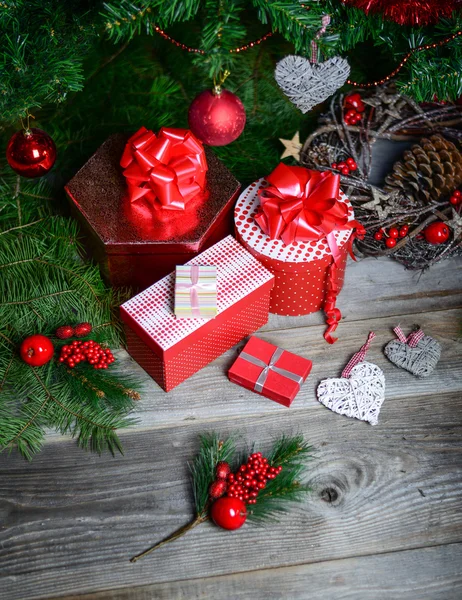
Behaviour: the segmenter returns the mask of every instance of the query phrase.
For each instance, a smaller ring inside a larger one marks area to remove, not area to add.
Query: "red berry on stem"
[[[431,244],[437,245],[445,242],[448,240],[450,231],[448,226],[442,221],[438,221],[433,223],[426,227],[424,231],[424,235],[427,242]]]
[[[388,248],[392,248],[397,245],[395,244],[397,243],[396,239],[392,237],[388,237],[385,243]]]
[[[216,470],[216,477],[219,479],[226,479],[230,474],[230,470],[231,472],[230,466],[227,462],[221,461],[217,463]]]
[[[84,322],[79,324],[74,327],[74,335],[77,337],[85,337],[91,333],[92,329],[92,325],[88,322]]]
[[[374,235],[374,239],[378,241],[382,240],[383,238],[383,232],[379,230],[380,231],[375,232]]]
[[[458,205],[461,200],[461,198],[454,195],[450,198],[449,202],[453,205],[455,206]]]
[[[333,169],[337,169],[338,167],[337,162],[336,164],[335,162],[331,164],[331,166]]]
[[[348,166],[346,166],[341,169],[341,173],[344,175],[348,175],[350,174],[350,170]]]
[[[358,168],[356,163],[352,158],[348,158],[346,162],[347,162],[347,166],[353,171],[357,170],[357,168]]]
[[[398,238],[399,236],[399,230],[395,227],[393,227],[389,229],[388,234],[391,238]]]
[[[226,491],[227,485],[223,478],[212,483],[209,489],[209,496],[212,498],[220,498]]]
[[[54,352],[54,347],[50,339],[43,335],[37,334],[25,338],[20,347],[20,353],[22,360],[31,366],[38,367],[43,365],[50,361]]]
[[[399,237],[405,237],[407,235],[408,231],[409,228],[406,226],[402,226],[399,230]]]
[[[453,192],[453,196],[457,198],[462,198],[462,191],[458,190],[456,190]]]
[[[215,524],[227,530],[232,530],[240,528],[246,520],[247,516],[247,510],[243,501],[237,498],[227,497],[221,497],[212,504],[211,511],[211,517]]]
[[[67,339],[74,336],[74,331],[73,327],[69,325],[65,325],[58,328],[55,333],[56,337],[60,339]]]

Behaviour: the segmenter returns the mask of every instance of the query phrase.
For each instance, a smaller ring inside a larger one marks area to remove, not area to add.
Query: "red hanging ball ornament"
[[[402,26],[406,25],[411,26],[420,26],[437,23],[442,17],[450,17],[456,6],[456,0],[351,0],[343,0],[344,4],[361,9],[367,14],[372,13],[380,13],[386,18],[393,21]]]
[[[92,325],[88,322],[84,322],[79,324],[74,327],[74,335],[77,337],[85,337],[87,336],[91,333],[92,329]]]
[[[441,221],[437,221],[428,225],[424,231],[425,240],[429,243],[436,245],[441,244],[447,241],[450,233],[449,228],[445,223]]]
[[[230,530],[238,529],[245,523],[247,516],[246,506],[243,501],[237,498],[227,497],[221,497],[212,504],[211,511],[211,517],[215,524],[225,529]]]
[[[20,353],[22,360],[31,366],[37,367],[42,366],[52,359],[54,351],[54,346],[49,338],[40,334],[35,334],[24,339],[20,347]]]
[[[188,114],[189,128],[203,142],[211,146],[221,146],[229,144],[240,136],[245,127],[246,115],[244,107],[240,99],[233,93],[225,89],[216,88],[212,90],[206,90],[199,94],[191,103]]]
[[[52,138],[45,132],[36,128],[18,131],[11,137],[8,143],[6,153],[6,157],[9,164],[14,171],[23,177],[32,178],[40,177],[46,174],[53,166],[55,162],[57,153],[55,144]]]

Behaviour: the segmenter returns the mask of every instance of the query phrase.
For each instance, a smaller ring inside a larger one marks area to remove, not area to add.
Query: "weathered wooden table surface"
[[[138,600],[157,598],[353,599],[448,600],[462,598],[462,409],[461,318],[462,292],[460,262],[444,262],[422,275],[409,273],[393,261],[368,259],[350,266],[340,300],[344,318],[339,328],[340,341],[332,348],[324,342],[321,314],[297,318],[272,317],[260,336],[313,360],[313,370],[290,410],[230,383],[224,374],[236,355],[235,348],[167,395],[123,352],[118,356],[145,381],[145,393],[139,405],[139,425],[121,434],[126,456],[97,456],[80,451],[71,440],[52,435],[42,453],[29,464],[16,455],[0,455],[0,600],[68,598]],[[178,528],[193,516],[186,464],[198,448],[197,433],[213,430],[224,433],[239,430],[247,439],[269,443],[280,432],[301,431],[319,451],[308,478],[314,492],[304,505],[297,505],[277,524],[261,529],[250,525],[230,534],[207,523],[134,565],[128,558]],[[339,375],[346,361],[362,344],[371,329],[378,334],[367,358],[381,367],[386,375],[386,397],[377,427],[331,413],[316,401],[314,391],[321,378]],[[399,322],[406,331],[416,322],[442,343],[442,359],[433,375],[422,381],[390,364],[381,351]]]

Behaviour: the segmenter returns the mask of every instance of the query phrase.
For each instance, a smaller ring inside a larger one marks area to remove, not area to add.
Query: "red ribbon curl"
[[[204,191],[206,180],[207,163],[202,143],[188,130],[169,128],[162,128],[156,136],[153,132],[142,126],[128,141],[124,150],[120,163],[124,169],[123,173],[127,180],[130,201],[134,202],[142,198],[150,202],[153,206],[168,210],[184,210],[186,203],[198,194]]]

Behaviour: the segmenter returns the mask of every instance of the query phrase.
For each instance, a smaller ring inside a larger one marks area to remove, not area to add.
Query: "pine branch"
[[[265,489],[260,491],[256,504],[247,512],[249,519],[256,523],[260,523],[271,520],[276,520],[279,514],[288,510],[287,502],[302,502],[309,491],[308,487],[301,484],[300,479],[304,474],[307,461],[312,454],[312,449],[305,441],[301,435],[293,437],[283,436],[275,442],[270,454],[272,466],[283,465],[283,471],[272,480],[269,479]],[[219,434],[213,433],[206,435],[200,436],[201,443],[199,452],[190,466],[196,509],[196,516],[194,520],[178,529],[167,537],[129,560],[133,563],[146,556],[162,546],[179,538],[193,528],[209,519],[208,513],[209,505],[209,487],[216,477],[216,467],[218,462],[223,461],[230,463],[234,460],[236,468],[247,460],[250,450],[241,451],[237,456],[234,442],[231,438],[221,442]]]
[[[192,481],[197,517],[203,517],[206,513],[208,505],[209,493],[210,486],[215,479],[215,472],[216,464],[220,461],[230,462],[234,456],[235,450],[234,440],[230,438],[222,442],[218,435],[214,433],[213,434],[200,436],[201,445],[199,452],[193,462],[189,465]]]

